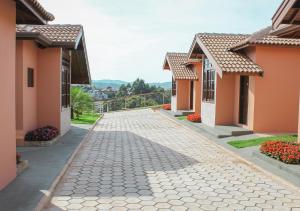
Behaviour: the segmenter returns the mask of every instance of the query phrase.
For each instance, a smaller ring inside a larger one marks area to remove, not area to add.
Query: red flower
[[[164,110],[171,110],[171,104],[164,104],[163,107]]]
[[[261,153],[265,154],[268,156],[272,157],[285,163],[292,164],[300,164],[300,144],[292,143],[277,141],[270,141],[265,143],[260,147],[260,149]]]
[[[187,116],[187,120],[193,122],[201,122],[201,116],[198,114],[191,114]]]

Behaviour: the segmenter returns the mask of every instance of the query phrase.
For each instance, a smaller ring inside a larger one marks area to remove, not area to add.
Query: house
[[[298,68],[300,65],[300,40],[286,37],[275,34],[272,27],[268,27],[251,35],[233,34],[200,33],[195,35],[193,42],[187,55],[181,54],[181,61],[177,61],[178,54],[175,60],[169,59],[175,54],[167,54],[165,61],[164,69],[168,69],[172,71],[174,81],[173,85],[174,89],[173,93],[172,110],[178,110],[177,103],[184,103],[184,107],[180,107],[180,109],[191,109],[189,102],[191,94],[189,86],[191,80],[195,81],[199,80],[198,88],[194,89],[194,102],[200,101],[198,110],[201,115],[203,123],[213,127],[217,125],[236,125],[250,130],[256,132],[295,133],[298,129],[298,116],[299,104],[300,74]],[[196,74],[195,79],[191,78],[184,78],[186,85],[182,86],[178,86],[180,79],[177,75],[189,73],[190,71]],[[195,90],[200,90],[196,94]]]
[[[171,106],[171,110],[177,115],[181,115],[191,113],[201,113],[200,104],[200,100],[195,95],[200,95],[201,83],[198,81],[201,81],[201,74],[198,73],[196,68],[191,68],[189,64],[193,64],[187,62],[187,58],[188,54],[186,53],[166,53],[164,64],[162,69],[171,71],[172,75],[172,89]],[[198,68],[199,71],[202,68]]]
[[[17,127],[17,145],[20,146],[24,145],[24,138],[27,132],[36,128],[50,125],[59,129],[61,135],[63,135],[70,129],[71,123],[70,94],[70,84],[89,84],[91,80],[90,78],[89,67],[85,42],[83,27],[79,25],[50,25],[16,25],[16,32],[17,39],[16,50],[16,102],[17,106],[16,111]]]
[[[274,15],[272,19],[272,23],[274,31],[273,34],[282,37],[299,39],[300,37],[300,0],[284,0]],[[300,104],[299,102],[299,110],[298,131],[298,137],[300,137]]]
[[[16,103],[15,98],[15,71],[16,37],[16,24],[45,24],[49,21],[54,20],[54,16],[48,12],[35,0],[0,0],[0,57],[1,75],[0,80],[1,88],[0,97],[1,101],[0,110],[0,116],[3,121],[0,126],[0,169],[1,173],[0,180],[0,190],[13,180],[16,175],[16,116],[15,107]]]
[[[229,34],[215,34],[201,33],[196,35],[189,53],[188,59],[202,57],[203,72],[201,113],[203,122],[211,126],[220,125],[239,125],[255,132],[293,132],[297,131],[297,127],[298,99],[300,84],[300,73],[298,69],[300,62],[299,58],[300,54],[300,40],[283,38],[274,35],[270,35],[272,31],[272,26],[255,33],[251,35]]]
[[[1,87],[0,97],[1,101],[0,116],[3,120],[0,129],[0,171],[2,172],[0,178],[0,190],[12,181],[16,176],[16,143],[19,147],[24,145],[24,137],[27,132],[36,128],[49,125],[53,126],[59,129],[61,135],[65,134],[70,128],[71,118],[70,111],[70,84],[90,84],[91,81],[83,27],[80,25],[49,25],[48,22],[54,20],[54,16],[45,10],[37,0],[2,0],[0,4],[0,64],[2,68],[2,75],[0,79]]]

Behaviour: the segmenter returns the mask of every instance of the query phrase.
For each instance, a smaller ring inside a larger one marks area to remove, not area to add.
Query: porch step
[[[225,138],[229,137],[246,135],[253,134],[253,131],[247,129],[232,125],[226,126],[219,125],[219,126],[212,127],[202,123],[194,123],[187,121],[182,121],[175,118],[176,116],[175,112],[171,111],[169,111],[161,110],[161,112],[171,117],[176,121],[181,124],[185,125],[204,135],[205,136],[215,138]],[[183,115],[178,115],[181,116]]]
[[[193,114],[195,112],[191,110],[180,110],[175,112],[172,111],[173,115],[173,116],[178,117],[182,116],[186,116],[190,114]]]
[[[197,130],[209,136],[211,136],[215,138],[225,138],[229,137],[246,135],[253,134],[253,131],[243,128],[236,126],[217,126],[213,127],[206,125],[202,123],[194,123],[185,121],[184,123],[185,123]]]

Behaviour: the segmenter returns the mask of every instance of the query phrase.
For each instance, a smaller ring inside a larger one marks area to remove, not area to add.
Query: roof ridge
[[[195,34],[198,36],[202,35],[211,36],[250,36],[250,34],[233,33],[219,33],[211,32],[213,33],[207,32],[203,32]]]
[[[47,21],[51,21],[55,20],[55,16],[51,13],[46,10],[38,0],[22,0],[22,2],[26,2],[28,3],[36,9],[39,14],[43,16]]]
[[[186,54],[187,55],[189,53],[176,52],[167,52],[167,54]]]

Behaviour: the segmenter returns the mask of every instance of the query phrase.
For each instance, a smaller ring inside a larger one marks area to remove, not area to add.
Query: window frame
[[[176,81],[172,76],[172,96],[176,96],[177,94],[177,88]]]
[[[203,76],[202,83],[203,81],[202,96],[202,101],[205,102],[210,103],[214,103],[215,101],[215,92],[216,76],[216,72],[212,65],[209,61],[208,58],[205,58],[203,64]]]
[[[64,54],[62,61],[61,80],[61,107],[64,108],[69,108],[71,105],[70,93],[71,81],[70,61],[70,58],[65,55],[67,54]]]
[[[27,87],[32,88],[34,88],[35,85],[34,80],[35,76],[34,78],[34,69],[32,68],[27,68]]]

